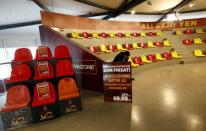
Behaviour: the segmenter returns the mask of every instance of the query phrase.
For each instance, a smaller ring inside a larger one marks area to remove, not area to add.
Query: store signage
[[[132,102],[132,91],[131,74],[131,67],[130,63],[104,63],[103,66],[103,75],[104,95],[104,99],[105,101],[122,102]]]
[[[75,73],[91,74],[97,74],[96,60],[75,60],[71,61],[73,62],[73,67],[75,71]]]

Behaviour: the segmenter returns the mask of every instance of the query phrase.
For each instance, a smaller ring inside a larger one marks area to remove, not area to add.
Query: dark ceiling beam
[[[81,17],[93,17],[98,16],[107,15],[111,12],[109,11],[105,11],[107,12],[95,13],[90,13],[82,15],[78,15]]]
[[[116,11],[114,9],[107,6],[96,3],[92,2],[88,0],[73,0],[75,1],[86,4],[91,6],[98,7],[98,8],[110,11]]]
[[[39,20],[35,21],[25,22],[20,23],[10,24],[4,25],[0,25],[0,30],[8,29],[15,28],[19,27],[28,26],[34,25],[41,24],[41,21]]]
[[[111,13],[102,19],[108,20],[106,19],[114,18],[129,10],[138,5],[146,1],[147,0],[132,0],[132,1],[127,3],[123,8],[122,5],[114,12]]]
[[[192,1],[193,0],[184,0],[178,4],[174,7],[170,9],[170,10],[163,14],[163,16],[156,22],[159,22],[166,18],[168,14],[170,14],[176,11],[182,7],[186,5]]]
[[[51,12],[50,11],[46,6],[44,6],[41,2],[40,4],[39,0],[30,0],[33,2],[37,5],[42,9],[45,11]]]

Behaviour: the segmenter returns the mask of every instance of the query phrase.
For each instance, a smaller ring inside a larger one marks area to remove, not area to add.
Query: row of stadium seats
[[[190,35],[195,33],[200,34],[206,33],[205,32],[205,30],[201,28],[198,28],[194,30],[192,29],[188,29],[184,31],[180,30],[176,30],[174,34],[178,35],[185,34]]]
[[[199,49],[195,49],[193,52],[193,55],[199,57],[201,57],[206,56],[206,51],[204,49],[204,51]]]
[[[122,32],[116,33],[111,33],[113,32],[108,33],[102,32],[103,33],[92,32],[94,33],[84,32],[80,33],[76,32],[71,32],[73,33],[68,33],[65,35],[69,38],[84,39],[82,38],[90,39],[97,38],[95,39],[108,38],[127,38],[140,37],[138,36],[145,37],[147,36],[152,37],[159,36],[163,36],[163,33],[161,32],[139,32],[141,33],[137,32],[133,32],[121,33]]]
[[[132,67],[137,67],[144,64],[148,64],[154,62],[161,61],[170,60],[174,58],[174,59],[178,59],[182,57],[178,54],[178,52],[176,51],[173,51],[169,52],[165,52],[161,54],[162,53],[151,54],[147,55],[135,56],[131,58],[130,56],[129,61],[130,62]]]
[[[1,110],[1,112],[10,112],[27,107],[28,107],[31,101],[31,97],[27,86],[25,85],[17,85],[12,87],[8,89],[7,95],[6,102],[4,106]],[[43,88],[37,84],[34,89],[34,93],[32,105],[33,107],[38,106],[44,105],[51,104],[56,102],[56,95],[57,97],[53,84],[49,82],[43,82],[44,86]],[[79,93],[75,80],[72,78],[64,78],[62,79],[61,79],[58,85],[58,99],[61,100],[71,99],[72,98],[79,97]]]
[[[205,43],[206,43],[206,39],[202,40],[201,38],[194,38],[194,40],[188,39],[186,39],[182,41],[184,45],[191,45],[195,44],[199,45]]]
[[[155,42],[150,41],[146,43],[143,42],[139,43],[130,43],[120,44],[120,43],[115,45],[113,44],[108,45],[102,44],[99,46],[92,46],[88,47],[91,51],[98,54],[98,53],[105,52],[107,53],[112,52],[127,50],[130,50],[144,48],[149,48],[162,47],[171,46],[171,42],[169,40],[165,40],[162,42],[159,41]]]
[[[11,62],[28,62],[33,60],[32,54],[30,50],[27,48],[20,48],[15,51],[14,60]],[[52,59],[52,55],[51,51],[49,47],[41,46],[39,46],[36,50],[36,55],[34,60],[48,60]],[[57,46],[56,47],[54,53],[54,57],[57,59],[66,58],[70,58],[70,53],[68,51],[68,47],[64,45],[59,45]]]

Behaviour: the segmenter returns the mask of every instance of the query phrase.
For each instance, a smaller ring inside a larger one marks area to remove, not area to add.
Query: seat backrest
[[[61,60],[57,62],[56,67],[56,73],[57,77],[71,75],[75,74],[74,73],[72,63],[68,60]]]
[[[43,79],[52,78],[54,77],[54,73],[53,68],[50,62],[46,61],[40,61],[42,62],[37,62],[35,65],[35,75],[34,79],[37,80]]]
[[[14,60],[12,61],[16,62],[14,61],[19,62],[26,62],[34,60],[33,59],[31,51],[27,48],[20,48],[15,51]]]
[[[36,55],[35,60],[48,60],[52,58],[52,54],[50,48],[46,46],[39,46],[36,50]]]
[[[79,97],[79,93],[75,80],[72,78],[64,78],[60,80],[58,86],[59,95],[59,99],[61,100],[77,97]]]
[[[25,103],[29,103],[31,99],[29,91],[27,87],[28,86],[22,85],[18,85],[16,86],[10,87],[7,93],[6,104],[7,105],[11,105]]]
[[[12,68],[10,80],[16,80],[14,81],[23,80],[29,80],[30,79],[32,74],[31,75],[31,71],[29,65],[25,64],[15,64]]]
[[[55,58],[70,58],[71,57],[70,54],[68,47],[64,45],[58,45],[57,47],[56,45],[55,52]]]

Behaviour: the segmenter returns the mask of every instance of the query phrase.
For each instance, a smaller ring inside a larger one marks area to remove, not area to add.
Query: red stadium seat
[[[55,52],[55,58],[59,59],[64,58],[70,58],[71,57],[70,54],[68,47],[64,45],[58,45],[57,47],[56,45]]]
[[[188,39],[184,39],[186,40],[183,40],[183,44],[188,45],[193,45],[193,40]]]
[[[118,51],[117,46],[118,45],[109,45],[109,51],[110,49],[113,53],[114,52]]]
[[[206,43],[206,39],[204,39],[203,42]]]
[[[184,31],[184,34],[190,35],[193,34],[193,33],[192,29],[188,29]]]
[[[172,57],[171,53],[167,52],[165,52],[161,54],[162,57],[168,60],[172,59]]]
[[[79,93],[75,80],[72,78],[64,78],[60,80],[58,85],[59,99],[60,100],[64,100],[73,98],[81,96],[79,94]]]
[[[151,37],[156,36],[156,33],[152,32],[147,32],[146,35]]]
[[[20,48],[16,50],[15,53],[13,62],[28,62],[33,60],[33,58],[31,52],[28,48]]]
[[[36,55],[35,60],[48,60],[52,58],[52,54],[50,48],[45,46],[39,46],[36,50]]]
[[[91,34],[90,34],[87,32],[83,32],[82,35],[84,38],[91,38]]]
[[[40,61],[42,62],[37,62],[35,65],[35,73],[34,80],[39,80],[52,78],[54,77],[54,73],[53,68],[50,62],[46,61]]]
[[[29,65],[25,64],[15,64],[12,68],[11,74],[10,78],[6,81],[8,83],[13,82],[26,81],[30,79],[31,79],[31,71]]]
[[[121,38],[125,37],[125,34],[124,33],[120,33],[120,32],[116,34],[118,38],[119,37]]]
[[[28,88],[26,87],[28,86],[22,85],[18,85],[16,86],[10,87],[7,93],[7,95],[6,102],[4,106],[1,110],[1,112],[13,112],[13,111],[27,107],[28,107],[31,99]]]
[[[134,63],[139,65],[143,65],[144,63],[141,58],[142,57],[138,57],[136,55],[133,59]]]
[[[89,48],[91,52],[92,51],[94,53],[100,54],[101,52],[102,51],[98,50],[98,48],[94,46],[90,46]]]
[[[147,55],[147,59],[153,62],[157,62],[159,60],[157,60],[155,55],[151,54],[152,55]]]
[[[74,74],[72,63],[68,60],[61,60],[57,62],[56,67],[56,76],[59,77],[63,76],[72,75]]]
[[[158,41],[153,43],[155,44],[154,45],[158,47],[164,47],[163,43]]]
[[[49,82],[42,82],[44,83],[40,83],[36,84],[36,85],[34,89],[34,93],[32,105],[33,107],[40,106],[44,105],[51,104],[55,103],[56,99],[56,95],[53,84]]]
[[[141,42],[140,44],[139,42],[139,47],[144,48],[148,48],[148,47],[147,43]]]
[[[131,34],[133,37],[137,37],[140,36],[140,33],[134,32],[135,33],[131,33]]]
[[[133,44],[126,43],[122,46],[125,48],[129,50],[133,50],[134,49],[132,45]]]
[[[106,38],[109,36],[107,33],[103,32],[99,35],[101,36],[99,37]]]

